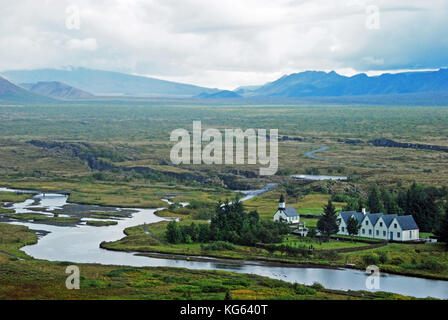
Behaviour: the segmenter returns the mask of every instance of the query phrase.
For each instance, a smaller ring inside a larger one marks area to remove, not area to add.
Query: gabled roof
[[[387,228],[389,228],[389,227],[394,219],[398,217],[396,214],[391,214],[393,215],[383,215],[382,218],[385,223]]]
[[[389,228],[392,222],[396,219],[402,230],[415,230],[419,228],[414,219],[411,215],[405,216],[399,216],[395,214],[387,215],[380,213],[373,214],[369,213],[364,214],[359,212],[350,211],[348,212],[341,212],[339,213],[341,217],[347,225],[349,219],[353,216],[361,223],[368,217],[374,227],[380,218],[382,218],[387,228]]]
[[[339,213],[341,217],[347,225],[347,223],[351,216],[355,216],[356,219],[361,222],[363,221],[364,217],[363,213],[361,213],[353,211],[348,211],[346,212],[341,212]]]
[[[410,216],[398,216],[397,218],[398,222],[402,229],[403,230],[414,230],[419,229],[413,217],[409,215]]]
[[[288,217],[294,217],[299,216],[299,214],[294,207],[287,207],[283,210],[279,210],[281,211]]]
[[[367,216],[371,222],[373,226],[375,226],[379,219],[383,216],[385,215],[382,213],[377,213],[375,214],[368,214]]]

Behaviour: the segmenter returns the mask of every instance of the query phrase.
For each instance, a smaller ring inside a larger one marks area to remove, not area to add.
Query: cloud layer
[[[69,65],[118,71],[151,76],[206,86],[232,89],[240,85],[258,84],[275,79],[283,74],[307,70],[337,70],[346,74],[381,70],[437,68],[448,66],[448,40],[445,33],[448,28],[448,3],[444,0],[419,1],[415,0],[347,0],[343,1],[315,0],[97,0],[24,0],[18,1],[0,0],[0,70],[30,69],[46,67],[57,68]]]

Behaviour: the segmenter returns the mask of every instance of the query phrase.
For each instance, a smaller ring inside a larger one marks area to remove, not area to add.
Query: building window
[[[386,233],[387,235],[386,231],[383,231],[383,237],[386,237]]]
[[[369,230],[369,235],[372,235],[372,230]]]
[[[366,222],[366,226],[370,225],[369,224],[367,220]]]
[[[381,223],[380,221],[380,227],[384,226],[383,225],[382,221]]]
[[[395,222],[394,227],[395,228],[397,228],[397,224]]]
[[[345,228],[343,227],[341,227],[341,231],[344,232],[345,232]]]
[[[397,232],[397,238],[400,238],[400,232]]]
[[[376,230],[376,236],[379,236],[379,232],[380,231]]]
[[[365,229],[362,229],[362,234],[365,234]]]
[[[410,231],[410,235],[409,235],[412,240],[412,231]]]

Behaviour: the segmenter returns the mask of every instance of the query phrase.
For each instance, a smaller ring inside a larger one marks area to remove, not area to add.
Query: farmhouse
[[[277,211],[274,216],[274,221],[284,221],[290,224],[297,224],[300,222],[300,218],[299,214],[294,207],[286,207],[286,203],[283,194],[282,194],[279,201],[279,206]]]
[[[355,217],[360,223],[361,227],[357,236],[371,238],[395,241],[403,241],[401,242],[417,240],[420,238],[419,229],[413,217],[409,215],[407,216],[399,216],[395,214],[387,215],[380,213],[373,214],[366,212],[364,208],[362,212],[339,212],[340,217],[339,234],[342,235],[348,235],[347,226],[348,221],[351,217]]]

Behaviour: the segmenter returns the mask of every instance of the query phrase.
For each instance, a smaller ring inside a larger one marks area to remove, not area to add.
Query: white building
[[[339,212],[340,217],[339,234],[342,235],[348,235],[347,226],[348,220],[352,217],[356,218],[360,223],[361,227],[357,236],[378,239],[394,241],[411,241],[420,239],[419,229],[413,217],[411,216],[386,215],[382,213],[373,214],[366,212],[364,208],[362,212]]]
[[[280,198],[279,205],[278,209],[274,216],[274,221],[284,221],[290,224],[297,224],[300,222],[300,218],[299,214],[294,207],[286,207],[286,203],[283,194],[282,194]]]

